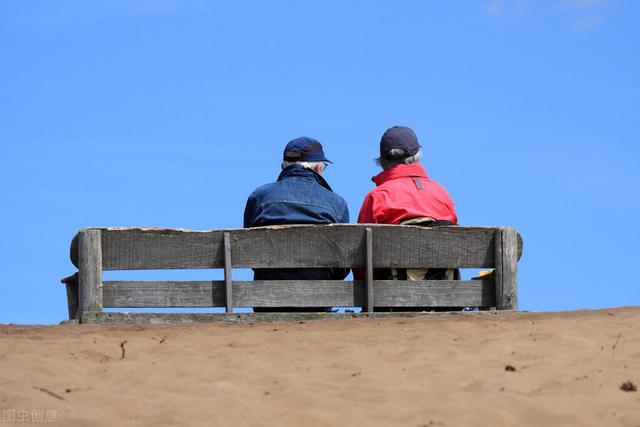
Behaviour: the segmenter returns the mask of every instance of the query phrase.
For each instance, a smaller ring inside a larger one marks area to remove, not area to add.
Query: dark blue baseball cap
[[[412,129],[402,126],[393,126],[385,131],[380,142],[380,157],[386,159],[402,157],[403,158],[415,155],[421,147],[415,134]],[[393,149],[402,149],[407,155],[397,156],[389,156],[389,151]]]
[[[283,160],[291,162],[301,161],[302,162],[324,162],[333,163],[327,159],[326,160],[321,143],[313,138],[305,137],[301,137],[291,140],[285,147],[283,155]]]

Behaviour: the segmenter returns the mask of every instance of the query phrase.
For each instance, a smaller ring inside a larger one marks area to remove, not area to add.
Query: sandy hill
[[[499,426],[640,426],[640,392],[632,390],[640,381],[640,307],[605,310],[552,313],[425,315],[409,318],[365,319],[243,325],[204,324],[131,326],[120,325],[0,326],[0,422],[52,422],[65,426],[106,425],[206,425],[261,426],[265,425],[448,426],[476,425]]]

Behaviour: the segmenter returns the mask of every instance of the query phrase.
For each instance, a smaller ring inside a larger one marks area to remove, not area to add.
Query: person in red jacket
[[[444,188],[429,177],[420,162],[422,151],[416,135],[410,128],[402,126],[395,126],[388,129],[383,135],[380,142],[380,157],[375,161],[384,170],[372,179],[377,186],[366,195],[358,217],[358,223],[400,224],[410,220],[420,219],[436,221],[440,224],[457,224],[457,219],[454,202]]]
[[[422,151],[416,135],[409,127],[395,126],[388,129],[383,135],[380,142],[380,157],[375,161],[384,170],[372,179],[377,186],[366,195],[358,216],[358,223],[419,225],[429,227],[443,225],[456,225],[458,221],[453,201],[445,189],[429,177],[420,162]],[[424,280],[443,279],[459,279],[460,275],[456,269],[431,268],[411,269],[389,269],[374,269],[374,279]],[[354,269],[355,279],[363,279],[364,273],[363,269]],[[377,307],[375,311],[393,311],[388,307]]]

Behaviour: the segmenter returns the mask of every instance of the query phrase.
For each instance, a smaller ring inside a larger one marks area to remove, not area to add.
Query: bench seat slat
[[[297,307],[320,306],[364,306],[366,297],[364,281],[235,281],[233,285],[233,306],[238,307],[267,307],[288,306]],[[138,308],[147,307],[166,308],[189,307],[225,307],[225,281],[105,281],[103,287],[104,308]],[[492,280],[450,281],[374,281],[374,306],[403,307],[419,306],[428,307],[461,307],[470,306],[489,307],[496,306]]]

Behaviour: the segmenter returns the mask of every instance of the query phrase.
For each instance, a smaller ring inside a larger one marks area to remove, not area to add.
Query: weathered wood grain
[[[166,229],[102,229],[103,268],[107,270],[224,268],[224,232],[230,233],[234,267],[243,268],[363,267],[365,263],[364,233],[367,227],[373,230],[373,267],[421,268],[426,265],[430,267],[487,268],[494,267],[495,255],[494,239],[495,227],[447,227],[425,228],[415,226],[383,225],[331,224],[317,226],[299,225],[264,227],[249,229],[202,231],[193,231]],[[77,261],[72,243],[72,260],[77,266]]]
[[[505,227],[496,232],[496,259],[495,280],[496,308],[500,310],[518,310],[517,289],[517,233],[513,228]]]
[[[224,268],[224,244],[222,231],[202,232],[183,231],[159,229],[117,229],[113,230],[103,230],[103,269],[108,270],[172,269],[219,268]]]
[[[389,280],[387,281],[374,281],[375,292],[374,305],[378,307],[490,307],[495,306],[495,299],[494,284],[492,280],[447,281],[443,280],[419,281],[399,281]]]
[[[233,307],[279,307],[356,306],[370,312],[376,307],[496,307],[501,310],[517,310],[517,262],[522,252],[522,239],[514,229],[509,227],[452,227],[422,228],[417,226],[334,224],[318,226],[298,225],[234,230],[198,231],[163,229],[83,229],[72,241],[71,258],[79,268],[77,291],[71,281],[67,281],[70,318],[84,318],[83,313],[96,313],[104,307],[225,307],[227,313],[233,313]],[[361,282],[329,281],[266,281],[232,282],[232,267],[276,268],[333,267],[365,267],[365,280]],[[373,267],[415,268],[426,267],[497,268],[491,279],[465,281],[373,281]],[[159,282],[114,281],[102,283],[102,270],[166,269],[224,268],[225,281]]]
[[[224,234],[224,270],[225,292],[225,308],[227,313],[233,312],[232,279],[232,265],[231,250],[230,235],[228,232]]]
[[[225,305],[225,283],[221,281],[186,281],[182,282],[160,281],[107,281],[104,285],[105,307],[115,308],[160,307],[220,307]],[[272,306],[282,306],[278,301],[287,302],[287,306],[304,306],[323,305],[350,306],[356,300],[359,306],[363,301],[360,287],[355,291],[352,282],[340,281],[285,281],[281,282],[269,281],[234,281],[233,285],[234,303],[235,307]]]
[[[235,313],[231,314],[221,313],[153,313],[91,312],[84,313],[81,323],[93,324],[98,323],[145,324],[176,323],[246,323],[250,324],[261,322],[301,322],[319,320],[337,320],[367,318],[397,318],[421,316],[425,319],[444,316],[482,316],[501,317],[508,316],[512,312],[505,311],[501,312],[493,311],[465,312],[458,311],[440,312],[397,312],[353,313]]]
[[[499,228],[495,230],[494,246],[495,254],[495,260],[496,262],[494,271],[494,275],[495,289],[494,289],[496,301],[496,308],[500,308],[497,306],[502,306],[503,298],[503,286],[504,276],[502,258],[502,253],[503,249],[502,242],[502,230]]]
[[[374,292],[373,269],[373,234],[371,228],[366,228],[365,233],[366,258],[365,269],[366,303],[366,311],[371,313],[374,309]]]
[[[72,276],[66,277],[61,280],[62,283],[65,284],[67,296],[68,310],[69,320],[79,320],[78,313],[78,273],[74,273]]]
[[[86,311],[100,311],[102,308],[102,262],[101,239],[101,231],[98,229],[86,229],[80,231],[78,235],[78,306],[77,315],[79,316]]]
[[[289,306],[293,307],[334,306],[367,306],[365,282],[354,281],[237,281],[233,283],[234,307],[274,307]],[[225,305],[225,281],[215,281],[161,282],[155,281],[105,281],[104,286],[104,308],[174,307],[221,307]],[[495,305],[493,282],[477,280],[467,281],[377,281],[373,281],[374,299],[371,307],[409,307],[413,306],[436,307],[462,307],[469,306],[490,307]]]

